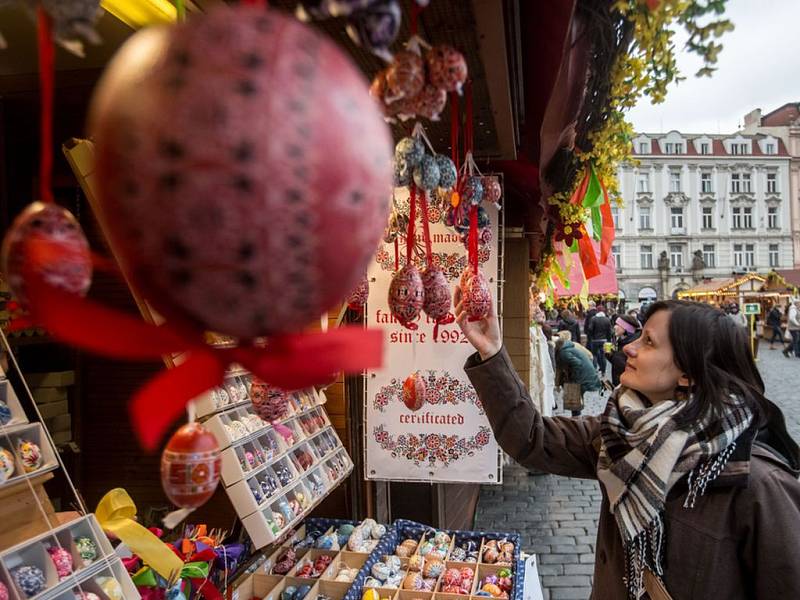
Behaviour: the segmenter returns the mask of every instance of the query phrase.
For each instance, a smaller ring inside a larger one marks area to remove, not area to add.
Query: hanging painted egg
[[[463,198],[470,203],[474,205],[480,204],[484,196],[484,190],[481,177],[475,176],[471,176],[467,178],[464,187],[463,194]]]
[[[385,98],[387,90],[387,85],[386,76],[389,69],[383,69],[376,74],[370,86],[369,91],[370,96],[380,102],[382,107],[384,106]]]
[[[141,29],[117,53],[97,87],[91,108],[90,129],[96,140],[99,211],[124,268],[136,286],[168,319],[189,321],[193,326],[245,339],[301,330],[343,299],[361,277],[378,244],[388,212],[387,198],[391,190],[391,136],[360,72],[334,43],[300,22],[277,11],[222,5],[174,27]],[[348,169],[330,169],[330,148]],[[335,245],[337,252],[320,251]]]
[[[405,187],[411,184],[412,177],[412,169],[408,168],[407,162],[403,159],[395,159],[394,168],[394,183],[395,187]]]
[[[253,377],[250,388],[250,396],[253,407],[259,417],[271,423],[282,419],[287,415],[289,406],[289,395],[286,391]]]
[[[422,376],[417,371],[405,379],[402,390],[403,396],[403,401],[407,408],[413,411],[419,410],[424,404],[426,400],[426,385]]]
[[[417,187],[426,191],[430,191],[436,188],[439,184],[440,176],[438,164],[434,157],[428,155],[424,155],[420,162],[415,168],[413,174],[413,180]]]
[[[11,575],[20,591],[28,598],[35,596],[46,588],[46,582],[45,575],[39,567],[31,565],[23,565],[12,570]]]
[[[453,91],[461,93],[461,89],[467,78],[468,72],[466,61],[462,53],[447,45],[438,45],[430,50],[426,57],[428,70],[428,78],[432,85],[444,91]]]
[[[440,115],[446,104],[447,100],[447,96],[446,92],[428,83],[413,100],[414,113],[419,116],[426,118],[432,121],[439,121]]]
[[[354,43],[364,48],[379,57],[387,61],[391,60],[391,54],[389,48],[395,40],[399,32],[402,19],[402,13],[397,0],[371,0],[368,8],[359,11],[352,16],[346,28],[348,35]]]
[[[0,448],[0,485],[13,476],[15,469],[15,460],[10,451],[4,448]]]
[[[161,481],[165,494],[175,505],[184,508],[196,508],[205,503],[214,493],[219,482],[221,462],[220,450],[216,438],[207,429],[197,422],[191,422],[178,429],[168,442],[161,456]]]
[[[8,589],[5,584],[1,581],[0,582],[0,600],[9,600],[9,593]]]
[[[502,188],[500,184],[498,176],[491,175],[482,177],[481,181],[483,189],[483,200],[490,203],[498,203],[502,196]]]
[[[421,140],[415,137],[405,137],[398,142],[395,148],[395,161],[404,161],[407,168],[413,169],[417,166],[425,155],[425,151],[424,146]]]
[[[34,442],[29,440],[21,439],[17,443],[17,452],[25,473],[32,473],[42,467],[43,459],[40,447]]]
[[[445,274],[438,266],[429,266],[422,274],[422,279],[424,291],[424,298],[423,309],[426,315],[436,322],[444,320],[450,313],[452,302],[449,284]]]
[[[82,296],[86,294],[91,284],[92,266],[88,242],[77,220],[69,211],[53,203],[34,202],[26,207],[15,219],[5,236],[2,246],[2,267],[11,290],[23,306],[27,304],[23,269],[31,269],[33,275],[39,276],[45,283],[65,291]]]
[[[63,580],[71,575],[73,567],[73,561],[71,553],[62,547],[55,546],[47,548],[47,551],[56,569],[59,579]]]
[[[483,273],[479,271],[470,277],[466,283],[462,288],[462,306],[471,321],[482,319],[489,315],[492,299],[488,283]]]
[[[83,38],[95,45],[101,42],[100,37],[95,30],[95,23],[104,12],[100,7],[100,0],[39,0],[41,5],[52,19],[53,33],[56,39],[65,44],[71,50],[76,40]],[[82,45],[78,45],[78,51],[82,52]]]
[[[392,102],[401,98],[414,98],[421,92],[424,85],[424,62],[418,53],[408,50],[404,50],[396,54],[393,61],[386,74],[387,91],[386,100]]]
[[[410,329],[416,329],[417,325],[413,322],[419,317],[424,301],[424,291],[421,276],[416,266],[408,264],[397,272],[393,277],[389,289],[388,302],[391,313],[401,324]]]
[[[365,275],[356,287],[350,294],[347,300],[347,304],[350,309],[358,312],[362,312],[368,300],[369,292],[369,282],[366,275]]]
[[[445,190],[449,190],[453,188],[457,181],[457,171],[454,163],[449,157],[439,154],[434,157],[439,168],[440,175],[439,184],[439,188]]]

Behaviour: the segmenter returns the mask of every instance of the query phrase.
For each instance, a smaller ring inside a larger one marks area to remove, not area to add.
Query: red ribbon
[[[464,92],[466,97],[465,120],[465,152],[473,152],[474,145],[473,103],[472,84],[471,78],[466,82]]]
[[[410,13],[410,22],[409,29],[412,36],[416,35],[418,31],[418,24],[419,16],[423,8],[415,1],[417,0],[412,0],[411,4]]]
[[[478,232],[477,222],[478,206],[473,204],[470,208],[470,221],[468,245],[469,245],[468,251],[470,267],[474,275],[478,273]]]
[[[133,428],[141,443],[148,450],[153,450],[171,423],[181,415],[187,402],[211,388],[221,384],[226,370],[233,362],[239,363],[261,379],[284,389],[299,389],[329,380],[331,373],[340,371],[355,372],[382,366],[383,336],[381,330],[365,330],[358,326],[336,328],[327,332],[306,332],[272,337],[266,346],[244,346],[218,349],[207,345],[199,332],[185,330],[169,323],[157,326],[51,286],[38,276],[33,257],[25,274],[31,314],[35,321],[59,340],[89,351],[124,360],[157,359],[164,355],[186,352],[187,360],[175,368],[164,371],[148,382],[136,393],[130,405]]]
[[[409,220],[407,232],[407,246],[406,251],[407,265],[413,264],[413,251],[415,240],[416,201],[416,186],[413,181],[410,185],[410,203]]]
[[[39,73],[41,92],[40,135],[40,160],[39,173],[40,195],[41,201],[50,203],[54,202],[52,191],[52,174],[53,156],[52,152],[53,124],[54,66],[55,55],[52,32],[52,25],[51,18],[41,6],[37,9],[38,25],[37,29]]]
[[[430,233],[429,229],[428,212],[427,192],[423,190],[420,200],[422,216],[423,232],[426,249],[426,266],[429,268],[432,262],[432,246]]]
[[[460,168],[459,161],[459,95],[455,92],[450,92],[451,118],[451,158],[458,172]]]

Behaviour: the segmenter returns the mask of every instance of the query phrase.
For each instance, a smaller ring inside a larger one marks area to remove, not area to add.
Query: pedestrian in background
[[[587,336],[587,344],[594,357],[594,364],[599,370],[601,375],[605,375],[606,367],[606,361],[604,349],[604,344],[613,340],[613,326],[610,319],[606,316],[604,306],[598,305],[596,313],[589,322],[586,332]]]
[[[800,449],[787,432],[783,412],[764,396],[764,384],[747,346],[747,333],[719,310],[706,304],[677,301],[657,302],[650,307],[641,337],[625,347],[628,360],[621,382],[602,415],[572,419],[543,417],[531,400],[508,355],[493,308],[485,320],[469,322],[456,289],[456,321],[477,352],[466,361],[465,370],[478,395],[499,445],[523,466],[558,475],[599,480],[603,492],[596,544],[592,599],[601,600],[648,598],[751,600],[800,599]]]
[[[585,316],[583,326],[583,333],[587,334],[588,325],[591,320],[597,313],[596,303],[593,301],[588,301],[588,308],[585,313]],[[580,338],[572,340],[578,342],[579,342]],[[588,337],[587,339],[587,345],[588,343]]]
[[[788,357],[792,354],[796,357],[800,357],[800,315],[798,311],[800,307],[800,301],[795,301],[790,304],[787,316],[787,328],[791,336],[792,340],[790,349],[784,349],[784,355]]]
[[[558,322],[558,331],[569,331],[571,335],[571,339],[576,343],[580,343],[580,325],[573,312],[569,309],[563,309],[560,314],[560,318]]]
[[[580,393],[581,399],[587,391],[598,391],[602,390],[602,384],[592,362],[591,354],[580,345],[576,345],[570,340],[571,334],[566,331],[559,333],[555,346],[555,355],[556,369],[555,386],[564,389],[566,384],[576,384],[580,386]],[[581,410],[571,410],[572,416],[581,416]]]
[[[741,327],[746,328],[748,324],[746,316],[742,313],[740,311],[738,303],[733,302],[728,305],[727,313],[729,317],[736,325]]]
[[[770,308],[766,322],[768,327],[770,327],[772,332],[769,344],[769,348],[770,350],[774,349],[774,343],[776,340],[780,343],[782,348],[785,350],[784,335],[782,328],[782,312],[777,303]]]
[[[615,321],[614,332],[616,337],[615,346],[609,354],[609,361],[611,364],[611,374],[613,387],[619,386],[620,381],[620,377],[625,368],[627,361],[627,356],[623,350],[625,346],[639,338],[641,330],[638,320],[631,316],[627,315],[619,315]]]

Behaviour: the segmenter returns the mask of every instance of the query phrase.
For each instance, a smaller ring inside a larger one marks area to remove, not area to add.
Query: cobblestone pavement
[[[476,528],[483,530],[517,531],[522,535],[523,551],[537,554],[545,600],[587,600],[591,591],[596,532],[601,499],[597,481],[565,478],[552,475],[533,475],[515,462],[505,468],[503,486],[483,486],[478,506]],[[769,352],[768,345],[761,342],[758,364],[766,385],[767,396],[783,410],[790,433],[800,441],[800,358],[785,358],[778,348]],[[587,399],[585,414],[600,414],[606,400],[595,397]],[[559,410],[555,414],[569,414]]]

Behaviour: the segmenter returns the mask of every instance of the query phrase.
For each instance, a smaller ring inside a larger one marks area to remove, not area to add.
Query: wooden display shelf
[[[44,483],[53,478],[53,472],[48,472],[43,474],[27,478],[0,488],[0,520],[4,525],[0,530],[0,552],[19,544],[20,540],[24,540],[37,536],[50,530],[59,523],[59,519],[53,506],[44,488]],[[31,486],[35,493],[34,497],[31,493]]]

